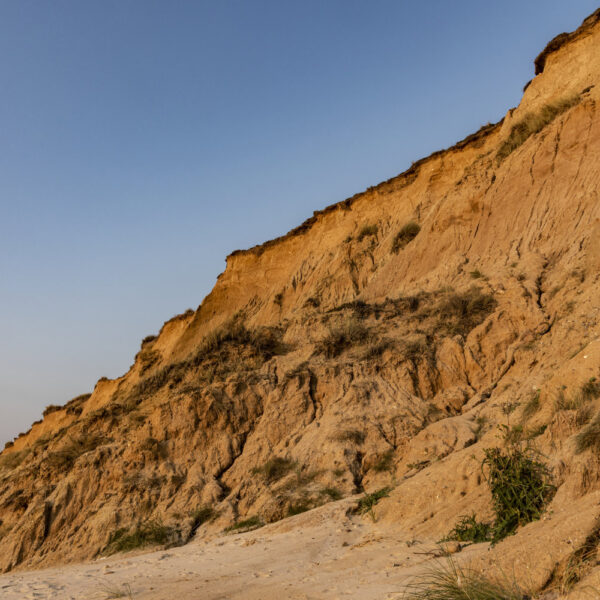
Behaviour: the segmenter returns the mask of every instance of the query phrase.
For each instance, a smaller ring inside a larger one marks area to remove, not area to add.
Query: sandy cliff
[[[157,337],[146,338],[130,370],[118,380],[99,380],[92,394],[46,410],[45,417],[0,454],[0,571],[91,558],[109,550],[140,523],[160,529],[163,543],[184,543],[193,536],[210,536],[239,521],[269,522],[352,494],[391,485],[393,492],[379,504],[383,522],[397,523],[420,534],[442,536],[462,513],[490,514],[490,497],[479,467],[484,450],[499,444],[497,423],[518,424],[547,460],[558,489],[545,518],[522,528],[480,560],[507,560],[511,569],[524,568],[537,587],[545,586],[560,565],[598,533],[600,470],[597,447],[577,448],[577,434],[594,422],[600,399],[590,393],[584,412],[573,400],[587,384],[600,377],[600,117],[596,108],[600,93],[600,13],[595,13],[575,32],[557,37],[536,60],[537,75],[525,89],[521,104],[496,125],[489,125],[455,146],[415,163],[409,171],[322,211],[285,236],[227,257],[227,268],[200,307],[165,323]]]

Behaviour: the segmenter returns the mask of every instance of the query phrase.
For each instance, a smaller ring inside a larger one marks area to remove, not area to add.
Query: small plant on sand
[[[101,586],[102,588],[102,592],[107,595],[105,596],[106,600],[112,600],[119,599],[123,598],[127,600],[134,600],[134,596],[130,585],[125,583],[122,587],[118,586],[110,585],[106,584]]]
[[[342,494],[337,488],[333,487],[327,487],[321,490],[321,494],[327,496],[331,499],[329,500],[335,501],[339,500],[343,497]]]
[[[435,562],[422,574],[409,583],[403,596],[404,600],[523,600],[529,597],[516,583],[505,578],[492,579],[488,576],[466,567],[461,566],[449,558],[446,562]]]
[[[421,229],[420,225],[418,223],[411,221],[404,225],[395,236],[392,245],[392,252],[397,253],[407,245],[417,236]]]
[[[468,541],[476,543],[484,542],[490,540],[491,524],[477,521],[475,514],[461,516],[454,527],[442,541],[456,540],[459,541]]]
[[[359,500],[357,504],[357,510],[361,515],[368,514],[375,523],[376,517],[374,510],[374,508],[383,497],[388,497],[391,490],[391,487],[384,487],[372,493],[367,493],[361,498]]]

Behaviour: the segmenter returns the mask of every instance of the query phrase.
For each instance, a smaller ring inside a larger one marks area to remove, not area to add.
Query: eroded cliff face
[[[158,336],[145,339],[132,367],[121,379],[99,381],[92,394],[46,410],[45,417],[0,454],[0,571],[89,558],[111,550],[138,524],[154,527],[162,543],[183,543],[193,536],[208,535],[245,520],[268,522],[349,494],[391,485],[395,489],[382,504],[382,516],[420,532],[442,535],[459,514],[490,511],[490,498],[478,469],[483,450],[498,443],[496,424],[506,422],[507,402],[515,407],[510,417],[548,459],[559,487],[548,514],[561,516],[532,524],[499,545],[507,558],[521,547],[533,550],[541,536],[557,541],[548,563],[550,571],[596,529],[600,473],[596,450],[577,450],[575,436],[594,418],[600,399],[589,396],[585,416],[570,400],[600,372],[600,170],[600,122],[597,105],[600,89],[600,23],[596,12],[575,32],[550,45],[520,103],[500,124],[487,126],[454,147],[418,162],[407,172],[321,212],[284,237],[227,257],[227,268],[200,307],[166,322]],[[570,544],[558,542],[570,514],[584,515]]]

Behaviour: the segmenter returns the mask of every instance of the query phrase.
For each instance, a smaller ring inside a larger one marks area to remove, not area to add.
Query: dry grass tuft
[[[412,221],[405,224],[396,235],[393,240],[391,249],[393,253],[397,253],[407,245],[417,236],[421,229],[420,225],[417,223]]]
[[[520,121],[513,125],[508,137],[501,145],[496,155],[497,162],[500,163],[527,140],[531,136],[541,131],[556,118],[581,101],[581,97],[577,94],[544,105],[537,113],[527,113]]]
[[[472,569],[461,566],[449,558],[446,562],[436,562],[420,576],[414,579],[407,587],[403,599],[408,600],[523,600],[530,596],[520,589],[515,581],[510,581],[505,578],[492,579],[487,576]]]

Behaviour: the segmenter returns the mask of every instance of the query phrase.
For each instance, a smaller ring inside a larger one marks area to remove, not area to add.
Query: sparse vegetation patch
[[[508,137],[501,145],[496,155],[497,162],[500,163],[519,147],[531,136],[539,132],[559,116],[581,101],[580,95],[576,94],[545,105],[536,113],[528,113],[518,122],[513,125]]]
[[[252,468],[252,474],[258,474],[262,476],[267,484],[270,484],[280,480],[291,471],[293,470],[297,463],[287,458],[279,457],[274,457],[266,462],[263,466]]]
[[[449,533],[443,541],[451,540],[466,541],[477,543],[489,541],[491,533],[491,524],[477,521],[475,514],[461,516],[453,529]]]
[[[372,236],[376,235],[378,231],[378,226],[375,224],[370,224],[362,227],[359,232],[357,236],[357,240],[358,242],[362,241],[365,237]]]
[[[417,236],[421,229],[420,225],[414,221],[410,221],[401,228],[396,235],[392,243],[392,252],[397,253],[405,247]]]
[[[128,551],[153,545],[164,545],[175,542],[174,537],[176,533],[174,529],[164,525],[159,521],[146,521],[148,522],[138,524],[134,529],[130,530],[123,528],[116,530],[111,536],[105,550],[105,554],[111,554]]]

